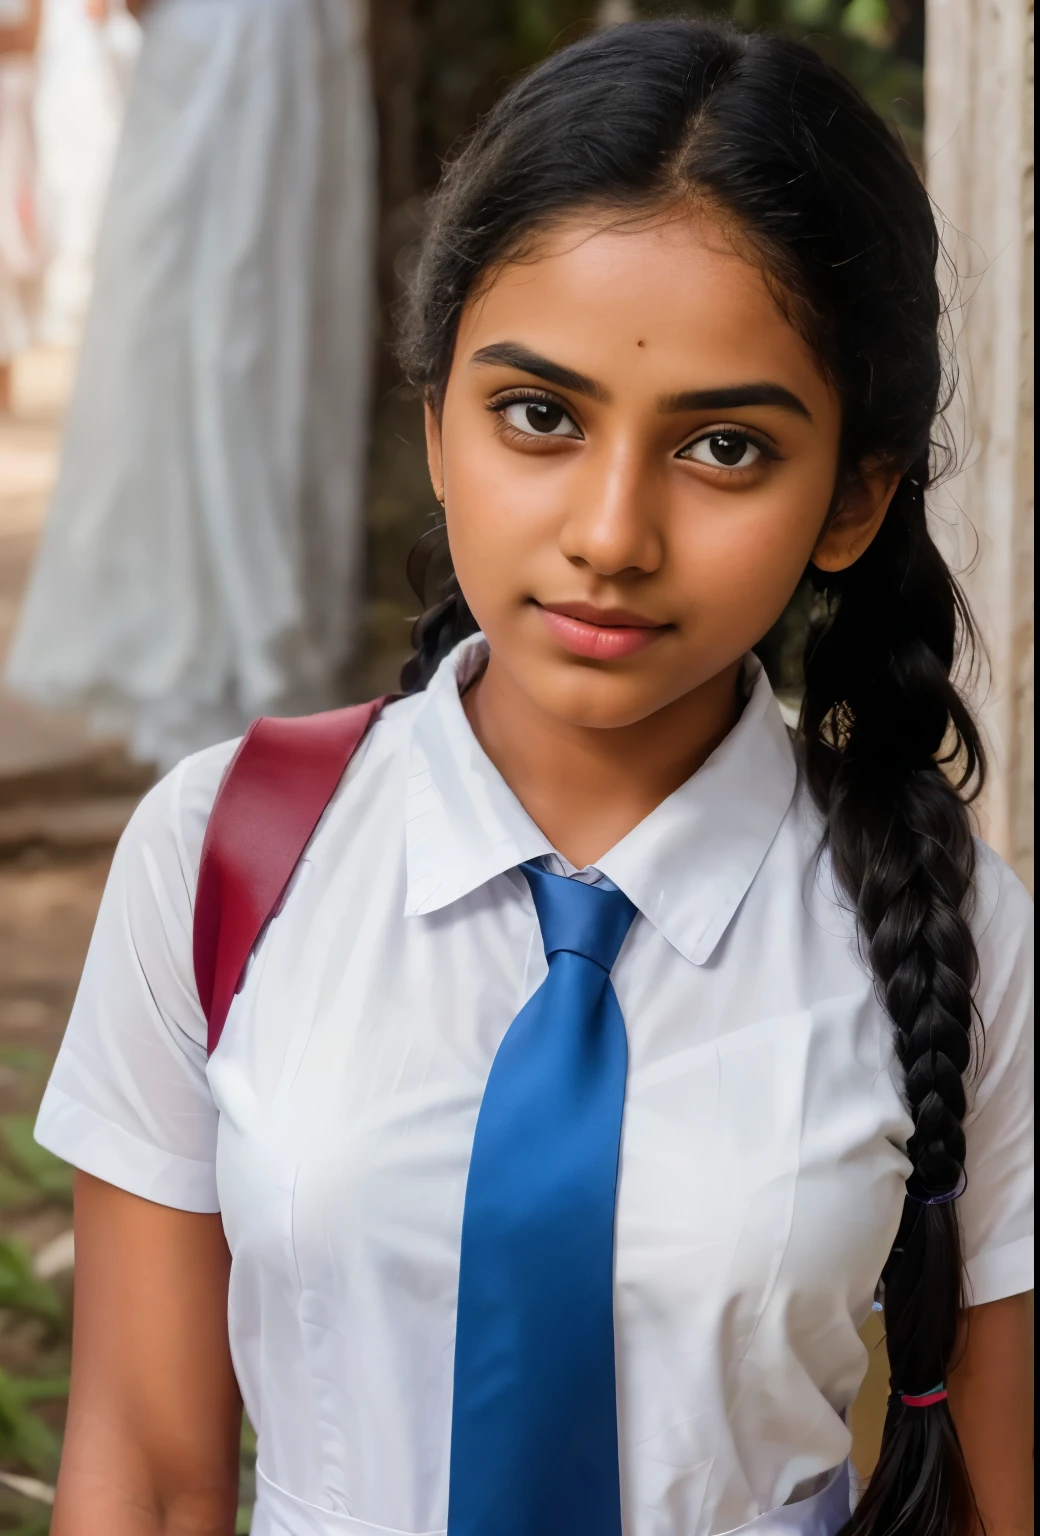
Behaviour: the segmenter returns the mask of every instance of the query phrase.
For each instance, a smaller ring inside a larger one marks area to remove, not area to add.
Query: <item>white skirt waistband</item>
[[[324,1510],[296,1498],[266,1478],[257,1468],[257,1500],[250,1536],[414,1536]],[[845,1462],[822,1490],[805,1500],[770,1511],[738,1529],[740,1536],[836,1536],[850,1515],[850,1466]],[[417,1536],[447,1536],[443,1530],[413,1534]]]

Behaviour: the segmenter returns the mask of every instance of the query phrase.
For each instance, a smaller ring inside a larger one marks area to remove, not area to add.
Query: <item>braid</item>
[[[828,821],[826,835],[837,878],[854,902],[876,984],[892,1022],[914,1129],[907,1148],[913,1167],[898,1236],[883,1273],[885,1322],[893,1384],[878,1466],[846,1531],[851,1536],[965,1536],[976,1529],[975,1507],[948,1404],[907,1409],[898,1394],[922,1395],[944,1380],[955,1347],[962,1297],[959,1225],[953,1200],[964,1178],[965,1075],[972,1063],[977,956],[967,914],[973,885],[975,855],[964,792],[981,781],[984,763],[977,727],[951,679],[959,625],[970,642],[972,626],[963,601],[926,527],[923,498],[928,463],[922,460],[904,477],[880,532],[867,553],[842,577],[830,621],[808,648],[803,722],[809,784]],[[957,762],[956,782],[942,771]]]
[[[448,557],[446,534],[442,525],[437,525],[422,536],[411,551],[407,565],[407,577],[418,598],[427,606],[414,624],[411,638],[415,653],[403,666],[400,679],[403,693],[417,693],[426,688],[440,663],[459,641],[477,632],[477,625],[460,590]],[[428,602],[431,587],[436,597],[435,602]]]
[[[454,358],[460,313],[481,280],[551,221],[575,209],[673,209],[677,196],[706,197],[745,233],[792,323],[818,355],[842,402],[842,465],[911,465],[868,552],[832,585],[829,620],[808,646],[803,723],[807,780],[823,814],[836,877],[854,904],[880,998],[891,1018],[914,1128],[908,1148],[913,1170],[900,1232],[884,1272],[886,1324],[895,1386],[910,1396],[924,1395],[942,1379],[956,1345],[962,1271],[956,1205],[926,1203],[957,1193],[964,1172],[965,1073],[971,1069],[977,958],[967,918],[975,869],[966,801],[983,773],[977,729],[952,680],[958,636],[972,640],[971,618],[926,528],[923,495],[929,476],[928,444],[944,396],[944,309],[935,274],[941,251],[932,205],[904,148],[862,98],[809,48],[763,33],[745,37],[714,21],[674,19],[608,29],[556,53],[503,96],[469,139],[435,198],[428,240],[409,307],[403,351],[407,374],[439,411]],[[848,1529],[856,1536],[964,1536],[978,1521],[946,1402],[909,1410],[895,1393],[877,1471]],[[416,626],[420,653],[405,671],[405,686],[421,688],[440,655],[472,625],[455,588],[444,587],[443,602]]]

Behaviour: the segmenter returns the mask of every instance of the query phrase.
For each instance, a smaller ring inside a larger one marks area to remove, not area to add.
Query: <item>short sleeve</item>
[[[206,1076],[206,1024],[197,996],[192,963],[192,923],[197,874],[205,828],[220,780],[234,749],[233,741],[186,759],[143,798],[117,847],[73,1009],[40,1109],[35,1132],[39,1144],[85,1172],[149,1200],[195,1213],[219,1210],[214,1171],[217,1119]]]
[[[969,1089],[969,1111],[965,1121],[967,1187],[959,1202],[969,1305],[977,1305],[1033,1289],[1033,903],[1019,880],[988,847],[978,845],[977,905],[974,923],[980,970],[976,1001],[984,1032],[976,1079]]]

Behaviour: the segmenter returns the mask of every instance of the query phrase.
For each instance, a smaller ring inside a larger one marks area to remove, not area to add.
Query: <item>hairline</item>
[[[735,255],[759,272],[778,311],[812,351],[828,381],[835,387],[839,384],[824,341],[826,326],[822,317],[815,313],[797,279],[797,264],[781,245],[755,233],[712,189],[692,181],[686,185],[661,186],[643,194],[592,197],[559,207],[516,229],[478,271],[452,316],[450,354],[441,378],[420,382],[424,398],[439,417],[455,355],[461,320],[466,309],[486,295],[507,267],[539,260],[551,233],[569,225],[584,227],[584,235],[575,245],[609,230],[636,232],[700,217],[721,235]]]

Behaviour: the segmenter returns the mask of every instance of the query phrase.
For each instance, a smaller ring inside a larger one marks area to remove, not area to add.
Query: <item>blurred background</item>
[[[987,652],[973,680],[995,766],[979,815],[984,833],[1032,887],[1032,4],[1018,0],[727,0],[699,6],[610,0],[381,0],[369,13],[358,0],[117,0],[0,0],[0,1436],[0,1532],[47,1532],[67,1381],[72,1253],[69,1171],[31,1142],[34,1110],[67,1017],[113,847],[141,792],[183,752],[236,733],[253,714],[321,708],[393,688],[420,603],[405,579],[406,555],[437,514],[426,477],[419,402],[402,381],[393,357],[394,312],[408,279],[430,192],[447,151],[519,72],[591,29],[657,14],[720,13],[807,40],[848,74],[903,137],[933,192],[949,258],[943,269],[960,380],[949,414],[959,466],[933,497],[934,522],[979,615]],[[887,1386],[883,1341],[875,1321],[864,1330],[873,1364],[853,1417],[858,1468],[871,1470]],[[244,1428],[240,1530],[248,1530],[252,1447]]]

